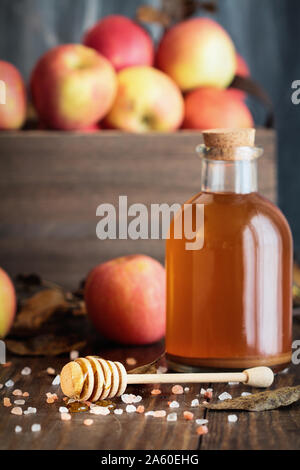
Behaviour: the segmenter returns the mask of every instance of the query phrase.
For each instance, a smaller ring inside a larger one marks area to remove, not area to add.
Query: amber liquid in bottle
[[[166,346],[167,356],[171,367],[180,371],[207,368],[237,369],[261,365],[268,365],[278,370],[288,364],[291,356],[292,266],[292,240],[288,223],[279,209],[257,192],[256,169],[256,160],[216,162],[207,158],[202,176],[202,191],[188,202],[193,206],[200,203],[204,209],[203,246],[198,250],[186,250],[186,243],[190,241],[183,237],[179,239],[174,237],[174,220],[171,224],[170,235],[166,248],[167,288],[167,323]],[[192,210],[194,218],[196,211]]]

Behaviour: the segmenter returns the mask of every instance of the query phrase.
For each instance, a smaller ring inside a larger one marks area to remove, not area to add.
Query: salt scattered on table
[[[249,392],[242,392],[241,396],[244,397],[249,396],[252,394]]]
[[[37,410],[35,407],[28,407],[27,410],[24,411],[25,416],[26,415],[31,414],[36,414]]]
[[[154,411],[149,411],[145,413],[145,416],[153,416],[154,415]]]
[[[173,413],[168,414],[167,419],[167,421],[172,422],[178,421],[177,420],[177,413],[173,412]]]
[[[158,418],[165,417],[166,415],[166,411],[164,410],[156,410],[158,411],[154,411],[153,416]]]
[[[76,360],[79,356],[79,352],[76,350],[72,350],[70,353],[70,357],[71,361]]]
[[[18,407],[14,407],[13,409],[12,407],[11,413],[15,415],[22,415],[23,411],[22,408]]]
[[[207,424],[208,422],[208,420],[206,419],[196,419],[195,421],[197,425],[201,426]]]
[[[15,429],[15,433],[19,433],[22,432],[22,427],[20,426],[16,426]]]
[[[136,412],[136,407],[134,405],[128,404],[126,407],[126,412],[129,413]]]
[[[168,369],[166,368],[168,367],[163,366],[159,366],[157,369],[157,374],[162,374],[166,373]]]
[[[171,401],[169,404],[169,407],[172,408],[179,408],[180,405],[179,402],[178,402],[174,400],[175,401]]]
[[[59,413],[68,413],[69,412],[68,408],[62,406],[60,407],[59,408]]]
[[[131,357],[127,358],[126,361],[127,365],[132,366],[136,365],[137,362],[135,358]]]
[[[195,407],[199,406],[199,400],[197,399],[193,399],[191,403],[191,407]]]
[[[122,399],[123,403],[127,404],[131,404],[135,402],[136,398],[137,397],[133,394],[123,394],[121,397],[121,401]]]
[[[41,431],[41,426],[40,424],[36,424],[36,423],[31,426],[31,431],[33,432],[37,432]]]
[[[190,388],[189,387],[185,387],[184,390],[184,392],[189,392]]]
[[[220,401],[223,401],[228,399],[232,399],[232,397],[229,393],[225,392],[223,392],[223,393],[218,396],[220,397],[218,397]]]
[[[134,400],[133,398],[133,403],[138,403],[142,400],[142,396],[136,395],[138,396],[135,396]]]
[[[232,386],[235,385],[239,385],[239,382],[235,381],[230,381],[232,382],[228,382],[228,385]]]
[[[24,367],[21,372],[21,375],[26,376],[31,374],[31,368],[29,367]]]
[[[233,423],[238,421],[238,419],[237,415],[231,414],[233,415],[228,415],[228,422],[229,422]]]
[[[123,410],[124,409],[118,408],[114,410],[114,414],[119,415],[123,414]]]
[[[60,385],[60,377],[58,374],[52,382],[52,385],[55,386]]]
[[[48,367],[47,370],[47,374],[50,375],[55,375],[55,369],[51,367]]]
[[[8,380],[5,384],[6,387],[9,388],[14,386],[14,382],[12,380]]]
[[[0,391],[4,386],[4,384],[0,383]]]
[[[175,394],[183,394],[183,387],[180,385],[174,385],[172,388],[172,393]]]
[[[15,396],[22,396],[22,391],[18,389],[16,389],[11,393]]]
[[[110,411],[108,407],[103,407],[97,405],[90,409],[90,413],[92,414],[99,415],[106,415],[110,414]]]
[[[84,423],[85,426],[91,426],[92,425],[94,421],[91,419],[85,419],[83,423]]]
[[[62,421],[67,421],[71,420],[71,415],[68,413],[61,413],[60,416]]]
[[[25,404],[25,400],[16,400],[15,399],[14,404],[18,405],[22,405],[21,406]]]

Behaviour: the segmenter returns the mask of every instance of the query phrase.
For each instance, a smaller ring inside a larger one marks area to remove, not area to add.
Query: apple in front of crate
[[[184,92],[198,87],[211,86],[222,88],[228,87],[233,80],[236,68],[236,54],[234,45],[230,37],[223,27],[214,20],[207,18],[193,18],[179,23],[167,30],[159,45],[156,57],[156,63],[157,67],[169,75],[178,85]]]
[[[26,114],[26,88],[22,77],[16,67],[8,62],[0,60],[0,130],[12,130],[21,128],[25,122]]]
[[[115,98],[117,87],[117,81],[115,72],[109,61],[94,50],[78,44],[69,44],[56,47],[47,52],[38,62],[32,73],[31,82],[31,87],[33,102],[40,119],[46,127],[54,129],[73,130],[87,128],[96,124],[109,110]]]
[[[6,336],[10,329],[14,319],[16,310],[16,296],[14,286],[9,276],[4,270],[0,268],[0,338],[4,338]]]
[[[159,262],[152,258],[144,255],[130,255],[104,262],[93,269],[87,277],[84,294],[88,315],[98,331],[107,338],[118,343],[142,345],[152,343],[161,339],[165,333],[165,308],[166,300],[165,269]]]
[[[152,65],[154,58],[154,48],[152,40],[148,33],[138,24],[125,16],[119,15],[111,15],[102,19],[87,32],[84,38],[84,44],[89,47],[93,48],[109,60],[117,71],[127,67],[139,65]]]
[[[146,66],[138,66],[124,69],[118,73],[118,92],[114,103],[110,111],[105,119],[107,126],[133,132],[158,131],[173,131],[180,127],[183,118],[184,104],[180,90],[170,77],[155,68]]]
[[[254,125],[252,114],[244,102],[239,97],[233,96],[230,90],[214,88],[199,88],[189,93],[185,98],[185,116],[183,126],[186,129],[197,129],[201,130],[215,128],[252,128]]]

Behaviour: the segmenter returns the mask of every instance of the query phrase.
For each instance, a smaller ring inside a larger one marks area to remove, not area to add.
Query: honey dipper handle
[[[256,368],[249,369],[243,372],[211,373],[190,373],[150,374],[127,374],[127,384],[144,384],[167,383],[225,383],[233,381],[240,382],[253,386],[260,387],[267,387],[271,385],[273,381],[273,374],[272,370],[266,367],[258,367]]]

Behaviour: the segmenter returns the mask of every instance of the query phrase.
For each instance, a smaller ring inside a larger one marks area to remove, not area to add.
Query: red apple
[[[73,130],[90,127],[97,123],[109,110],[115,98],[117,86],[117,81],[115,72],[109,61],[94,50],[81,45],[70,44],[56,47],[45,54],[38,62],[32,74],[31,83],[32,95],[35,107],[40,118],[47,127],[55,129]]]
[[[244,58],[239,54],[238,53],[236,57],[237,59],[237,65],[235,75],[246,78],[250,77],[250,70]],[[229,88],[228,90],[232,95],[232,96],[240,99],[243,100],[247,97],[247,95],[244,91],[234,88]]]
[[[185,115],[183,127],[187,129],[198,129],[223,128],[246,128],[254,126],[252,115],[244,102],[239,98],[232,96],[231,90],[225,90],[214,88],[200,88],[189,93],[185,99]]]
[[[14,287],[12,282],[9,276],[4,270],[0,268],[0,338],[4,338],[9,331],[14,319],[16,310],[16,296]]]
[[[18,70],[10,63],[0,60],[0,129],[5,130],[9,130],[18,129],[22,127],[25,121],[26,115],[26,91],[23,79]]]
[[[156,62],[157,66],[171,77],[183,91],[187,91],[199,87],[215,86],[221,88],[226,88],[231,82],[234,76],[236,68],[236,55],[234,45],[228,33],[216,22],[208,18],[194,18],[182,22],[169,29],[163,37],[159,45],[156,58]]]
[[[156,342],[164,336],[165,330],[165,270],[161,264],[152,258],[144,255],[132,255],[119,258],[101,264],[92,270],[87,279],[84,294],[88,315],[99,332],[109,339],[122,344],[146,344]]]
[[[116,99],[113,106],[106,118],[106,125],[124,130],[133,132],[156,131],[172,131],[177,129],[182,124],[184,105],[181,93],[177,86],[167,75],[160,71],[151,67],[143,66],[127,68],[118,73],[118,90]]]
[[[129,66],[144,65],[152,65],[154,57],[154,47],[151,38],[143,28],[127,17],[119,15],[110,15],[101,20],[87,32],[84,38],[84,44],[95,49],[101,54],[105,56],[113,65],[117,71]]]

